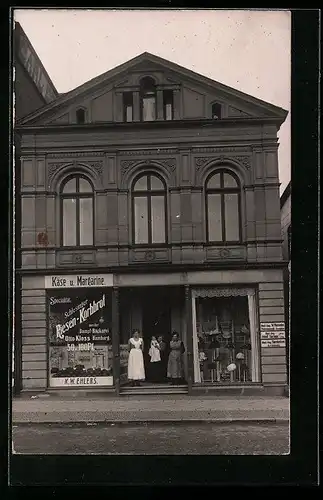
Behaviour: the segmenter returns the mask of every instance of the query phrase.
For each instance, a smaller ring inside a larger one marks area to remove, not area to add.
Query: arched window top
[[[233,189],[238,190],[240,187],[240,183],[238,177],[232,172],[223,169],[212,173],[208,178],[206,184],[206,188],[209,190],[214,190]]]
[[[133,191],[165,191],[165,186],[164,182],[160,177],[155,174],[151,173],[147,173],[147,174],[142,175],[135,180],[133,186]]]
[[[74,194],[93,193],[93,189],[91,183],[84,176],[79,174],[80,175],[74,175],[69,177],[62,183],[61,188],[61,193],[65,195],[65,194],[69,194],[73,193]]]
[[[142,94],[147,94],[154,93],[156,84],[154,79],[152,77],[148,76],[144,77],[140,80],[140,87]]]
[[[215,101],[212,105],[211,111],[212,115],[212,119],[221,119],[222,117],[222,107],[220,103],[216,102]]]
[[[84,124],[86,120],[86,110],[83,108],[81,107],[76,110],[76,120],[77,124]]]

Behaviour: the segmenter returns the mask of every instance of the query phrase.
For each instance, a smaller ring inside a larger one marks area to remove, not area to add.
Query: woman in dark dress
[[[185,350],[183,342],[181,341],[177,332],[173,332],[172,339],[170,343],[170,352],[168,360],[167,376],[171,381],[172,385],[178,384],[183,377],[183,368],[182,355]]]
[[[158,336],[158,341],[160,350],[160,354],[161,360],[159,364],[160,369],[159,376],[159,382],[161,383],[166,381],[167,365],[167,346],[165,341],[164,340],[162,335]]]

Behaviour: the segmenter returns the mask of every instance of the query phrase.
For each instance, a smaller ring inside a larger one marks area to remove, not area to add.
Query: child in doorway
[[[150,360],[150,378],[152,382],[157,382],[159,377],[161,359],[160,350],[160,346],[155,336],[151,336],[151,340],[149,352]]]

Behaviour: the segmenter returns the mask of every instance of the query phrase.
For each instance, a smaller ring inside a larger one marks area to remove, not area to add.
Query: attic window
[[[173,118],[173,91],[171,90],[164,90],[163,94],[164,112],[164,119],[167,120],[172,120]]]
[[[84,108],[80,108],[76,110],[76,120],[77,124],[84,124],[85,122],[85,110]]]
[[[123,121],[128,122],[132,122],[133,120],[133,93],[131,92],[125,92],[123,95]]]
[[[217,103],[213,103],[212,106],[212,119],[221,119],[222,115],[222,108],[221,104]]]
[[[141,121],[152,121],[156,119],[156,92],[155,81],[150,77],[145,77],[141,80],[140,85],[141,109]]]

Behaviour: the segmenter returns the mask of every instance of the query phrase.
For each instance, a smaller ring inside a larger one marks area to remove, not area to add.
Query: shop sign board
[[[86,275],[79,275],[65,275],[45,276],[45,289],[81,288],[111,287],[113,287],[113,274]]]
[[[261,338],[261,347],[286,347],[285,330],[285,322],[265,322],[260,324]]]
[[[84,376],[86,377],[61,377],[51,378],[51,384],[50,382],[51,387],[74,387],[95,386],[113,386],[113,376],[99,377],[94,376],[90,377]]]

